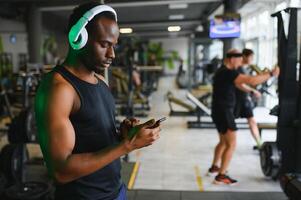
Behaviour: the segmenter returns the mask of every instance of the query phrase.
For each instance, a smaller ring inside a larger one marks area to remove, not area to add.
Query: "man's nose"
[[[109,58],[115,59],[113,58],[115,58],[115,54],[113,46],[112,46],[110,47],[109,47],[107,51],[107,55],[105,55]]]

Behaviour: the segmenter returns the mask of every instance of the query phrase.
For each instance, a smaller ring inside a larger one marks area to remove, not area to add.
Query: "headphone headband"
[[[99,5],[87,11],[72,27],[69,32],[68,39],[69,37],[69,42],[72,48],[76,50],[80,49],[85,46],[86,43],[88,39],[88,34],[85,26],[86,26],[88,22],[92,20],[96,15],[106,11],[109,12],[113,13],[115,17],[116,22],[117,20],[117,14],[115,10],[111,7],[107,5]]]
[[[86,12],[83,16],[84,17],[89,21],[98,14],[102,12],[106,12],[107,11],[113,13],[115,15],[115,19],[117,22],[117,14],[115,10],[111,7],[107,5],[100,5],[98,6],[97,6],[93,8]]]

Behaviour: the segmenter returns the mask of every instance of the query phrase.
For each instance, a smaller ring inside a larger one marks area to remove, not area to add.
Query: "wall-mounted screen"
[[[234,19],[228,20],[230,19],[217,18],[213,18],[215,19],[210,20],[210,35],[209,33],[210,38],[235,38],[240,37],[241,28],[240,27],[240,20],[238,19]]]

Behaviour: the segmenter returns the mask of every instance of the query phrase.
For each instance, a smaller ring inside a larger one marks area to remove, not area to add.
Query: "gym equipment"
[[[18,56],[19,69],[26,68],[26,67],[28,60],[28,54],[23,53],[19,53]]]
[[[284,192],[289,198],[291,200],[301,200],[301,174],[286,174],[280,177],[280,183],[281,187]]]
[[[197,120],[195,121],[189,121],[187,122],[188,128],[193,128],[210,129],[215,128],[215,124],[212,121],[211,117],[207,117],[209,118],[208,121],[205,121],[201,119],[201,116],[211,116],[211,110],[200,101],[193,95],[189,92],[187,92],[187,96],[186,94],[187,99],[191,101],[194,105],[196,105],[197,116]],[[240,129],[248,129],[249,127],[247,123],[237,122],[237,127]]]
[[[277,128],[277,124],[275,123],[258,123],[259,134],[261,138],[262,134],[262,130],[268,129],[269,130],[276,130]]]
[[[136,66],[136,68],[141,74],[141,78],[142,84],[141,93],[142,93],[148,96],[153,92],[157,90],[158,86],[159,78],[163,70],[163,67],[161,66]]]
[[[165,97],[168,101],[169,106],[170,110],[170,116],[196,116],[197,114],[197,107],[192,106],[181,99],[174,97],[174,94],[173,96],[172,92],[168,91]],[[212,87],[206,85],[202,85],[192,90],[193,94],[193,96],[198,96],[198,101],[202,103],[208,110],[209,108],[211,99],[212,91]],[[187,111],[178,111],[173,108],[173,104],[175,104],[184,108]]]
[[[173,96],[172,92],[168,91],[166,95],[166,98],[168,101],[169,106],[170,110],[169,116],[193,116],[197,113],[195,108],[189,104],[186,103],[180,99]],[[177,111],[173,109],[173,104],[176,104],[182,107],[188,111]]]
[[[1,173],[0,174],[0,198],[3,193],[6,185],[6,180],[5,176]]]
[[[35,116],[33,108],[29,107],[22,110],[19,114],[19,115],[12,119],[12,123],[9,125],[8,134],[7,133],[9,142],[14,144],[19,143],[37,143],[37,129],[35,120]]]
[[[33,108],[30,106],[33,99],[29,97],[34,97],[35,93],[40,77],[38,70],[28,72],[28,66],[25,66],[25,72],[19,72],[16,77],[20,84],[20,90],[15,91],[14,93],[19,93],[15,96],[21,97],[22,102],[21,109],[22,109],[16,117],[12,117],[12,121],[9,125],[8,132],[8,139],[10,143],[3,148],[0,154],[0,171],[5,176],[6,182],[5,187],[7,188],[4,193],[6,199],[16,200],[35,199],[49,199],[48,197],[50,193],[50,187],[47,183],[41,182],[26,182],[25,171],[27,170],[27,166],[29,159],[29,155],[26,147],[26,143],[37,143],[36,133],[35,116]]]
[[[11,77],[13,69],[13,65],[12,62],[13,58],[12,53],[1,53],[0,56],[0,71],[1,85],[6,84],[5,82],[9,81],[9,80]]]
[[[38,85],[40,75],[35,72],[28,72],[30,73],[23,72],[19,72],[18,76],[21,80],[22,84],[20,94],[18,95],[22,97],[22,103],[21,112],[17,116],[13,118],[8,130],[8,138],[9,142],[14,144],[19,143],[37,143],[37,132],[36,128],[35,119],[34,109],[30,105],[32,104],[33,98],[35,94],[35,91]]]
[[[9,187],[5,192],[5,196],[10,200],[49,200],[49,196],[51,191],[51,187],[49,184],[41,182],[28,182],[19,184]]]
[[[277,105],[273,107],[270,111],[270,115],[277,116],[279,115],[279,105]]]
[[[253,71],[257,74],[262,74],[262,73],[270,71],[269,69],[265,67],[263,70],[258,66],[256,65],[250,65],[250,67],[252,70]]]
[[[279,175],[279,171],[281,166],[281,153],[278,149],[276,143],[277,142],[264,142],[260,150],[260,158],[261,168],[265,176],[270,177],[271,177],[275,180],[277,179]]]
[[[116,102],[116,108],[119,110],[119,114],[128,116],[132,116],[131,115],[144,117],[148,115],[143,111],[147,111],[151,109],[149,103],[148,98],[144,96],[141,92],[140,88],[134,87],[132,81],[132,77],[129,75],[133,73],[132,72],[131,67],[127,67],[130,72],[128,72],[128,76],[125,72],[123,72],[121,68],[117,67],[112,67],[111,72],[111,73],[114,78],[115,84],[114,83],[110,83],[111,87],[115,85],[114,89],[112,89],[112,93],[114,94]],[[111,82],[113,82],[112,79]]]
[[[202,121],[201,120],[201,116],[208,115],[206,116],[211,116],[211,110],[208,108],[195,97],[189,92],[187,92],[187,96],[186,94],[187,99],[191,101],[194,105],[196,105],[197,120],[195,121],[189,121],[187,122],[188,128],[215,128],[215,126],[212,121],[212,120],[208,122]]]
[[[43,199],[48,200],[50,195],[51,190],[51,186],[47,183],[41,182],[35,182],[31,181],[27,182],[25,176],[26,164],[29,160],[29,156],[25,143],[21,144],[9,144],[4,147],[1,152],[0,157],[0,171],[4,174],[7,181],[6,187],[7,186],[9,187],[5,191],[5,195],[7,199],[14,200],[22,200]]]
[[[14,115],[12,111],[10,101],[7,93],[6,90],[0,87],[0,107],[1,105],[0,111],[0,115],[8,116],[11,120],[14,116]]]
[[[284,11],[290,14],[289,29],[287,36],[284,30],[284,25],[281,11],[271,15],[273,17],[277,17],[278,39],[278,63],[281,72],[279,78],[278,84],[279,108],[273,109],[273,113],[278,115],[277,132],[277,139],[276,143],[265,143],[260,153],[261,164],[263,172],[266,176],[270,176],[275,179],[287,173],[301,173],[300,138],[300,119],[301,115],[300,108],[301,93],[300,88],[301,81],[300,77],[298,86],[297,73],[297,19],[297,8],[286,8]]]
[[[117,15],[114,9],[109,6],[105,5],[100,5],[93,8],[88,11],[74,24],[69,32],[68,36],[70,44],[73,49],[78,50],[84,47],[88,40],[88,33],[85,26],[89,23],[88,22],[92,20],[94,16],[103,12],[110,12],[114,14],[115,15],[115,19],[117,22]]]
[[[187,97],[186,95],[187,99],[188,99],[192,102],[197,105],[197,107],[201,109],[201,111],[205,113],[206,115],[210,116],[211,114],[211,110],[208,108],[195,97],[189,92],[187,92]]]
[[[5,146],[4,146],[0,154],[0,170],[5,176],[8,185],[11,185],[21,180],[24,175],[23,173],[24,169],[23,170],[24,163],[28,161],[29,155],[26,146],[22,144],[9,144]]]

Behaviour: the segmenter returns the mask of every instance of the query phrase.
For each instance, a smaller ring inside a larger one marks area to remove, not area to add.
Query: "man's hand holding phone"
[[[137,149],[151,145],[160,137],[160,133],[161,129],[160,125],[164,120],[165,122],[166,118],[162,118],[156,121],[152,119],[142,124],[137,125],[132,127],[129,131],[126,140],[125,138],[125,143],[127,148],[129,152],[135,149]]]

